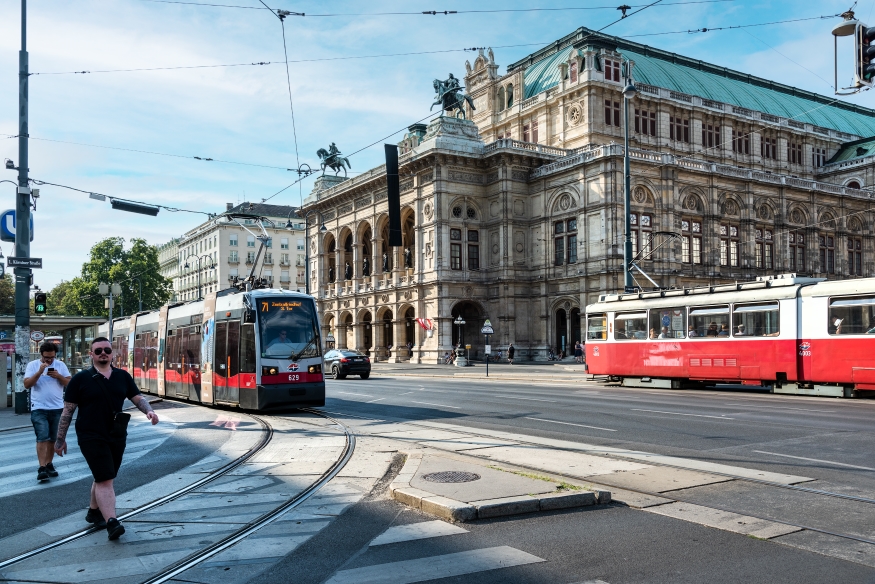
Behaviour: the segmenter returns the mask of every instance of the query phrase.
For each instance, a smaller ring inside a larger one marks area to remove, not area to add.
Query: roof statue
[[[463,105],[466,101],[470,106],[472,111],[476,109],[471,97],[463,93],[463,89],[458,79],[456,79],[451,72],[448,79],[444,81],[437,79],[434,80],[433,85],[436,95],[435,100],[430,109],[437,105],[442,107],[442,117],[444,112],[450,112],[454,111],[457,118],[461,114],[462,119],[466,119]]]
[[[344,175],[347,176],[346,168],[351,168],[348,158],[341,156],[341,153],[333,141],[328,149],[321,148],[316,152],[321,161],[322,174],[324,175],[326,168],[331,168],[337,175],[342,168],[344,171]]]

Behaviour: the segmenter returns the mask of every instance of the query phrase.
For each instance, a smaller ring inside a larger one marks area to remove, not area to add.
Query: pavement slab
[[[800,531],[800,528],[779,523],[688,503],[676,502],[658,506],[648,507],[645,511],[733,532],[765,539],[768,539]]]
[[[614,486],[622,488],[637,489],[660,493],[706,485],[726,482],[734,480],[728,477],[668,467],[651,467],[642,469],[618,471],[608,477],[604,476],[593,475],[593,478],[609,482]]]
[[[465,502],[487,499],[495,499],[522,495],[548,493],[555,491],[559,485],[555,482],[544,481],[494,469],[485,466],[427,454],[422,460],[414,477],[410,482],[411,486],[431,493]],[[427,481],[424,476],[441,471],[453,471],[473,473],[479,475],[480,479],[468,482],[450,483]]]

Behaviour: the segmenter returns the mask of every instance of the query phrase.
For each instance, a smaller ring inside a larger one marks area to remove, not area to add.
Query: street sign
[[[45,337],[45,334],[41,331],[37,330],[33,330],[35,331],[32,331],[30,337],[33,341],[38,342],[42,341]]]
[[[7,266],[11,268],[19,267],[26,268],[42,268],[42,258],[29,258],[7,257]]]
[[[0,216],[0,241],[15,242],[16,225],[15,210],[5,210]],[[31,214],[30,221],[30,239],[32,242],[34,237],[33,218]]]
[[[491,345],[487,344],[486,346],[485,344],[485,352],[487,355],[491,354]]]
[[[482,328],[481,329],[481,334],[488,335],[494,334],[494,330],[489,319],[486,319]]]

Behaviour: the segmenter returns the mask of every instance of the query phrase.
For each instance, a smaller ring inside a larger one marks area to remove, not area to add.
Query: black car
[[[369,378],[371,370],[371,363],[369,357],[359,352],[352,350],[342,349],[328,351],[324,356],[324,371],[330,371],[335,379],[344,379],[348,374],[358,375],[363,379]]]

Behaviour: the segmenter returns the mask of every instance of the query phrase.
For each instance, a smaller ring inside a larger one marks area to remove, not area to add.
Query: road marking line
[[[735,418],[724,417],[726,416],[720,416],[702,415],[682,413],[662,411],[653,410],[645,409],[633,409],[630,411],[637,411],[657,413],[686,416],[700,417],[709,418],[729,420],[733,420]]]
[[[579,424],[559,421],[530,417],[525,417],[525,419],[535,420],[540,421],[573,426],[602,430],[615,432],[618,430]]]
[[[498,397],[505,398],[522,400],[531,401],[536,401],[552,403],[559,403],[555,400],[549,400],[533,398],[528,398],[518,397],[503,395],[496,395],[493,397]],[[487,395],[483,397],[488,397]]]
[[[406,395],[411,393],[415,393],[411,391],[412,392],[406,392],[398,395]]]
[[[346,395],[350,395],[366,397],[373,397],[372,395],[356,393],[342,392],[337,392],[335,393]]]
[[[508,546],[501,546],[468,551],[374,565],[339,571],[329,580],[327,584],[407,584],[440,578],[445,578],[546,561],[546,560]]]
[[[811,458],[788,455],[765,451],[754,450],[753,452],[776,456],[796,459],[829,464],[839,466],[864,470],[875,471],[875,468],[854,465]]]
[[[411,524],[390,527],[380,535],[373,540],[369,545],[374,546],[424,539],[457,534],[468,533],[465,529],[441,520],[435,520]]]
[[[387,398],[379,398],[377,399],[371,400],[364,403],[374,403],[383,400]]]
[[[835,413],[835,410],[820,410],[808,409],[796,408],[777,406],[772,406],[758,405],[756,406],[748,406],[754,408],[761,408],[776,409],[787,410],[802,411],[820,413]],[[727,405],[732,405],[736,407],[740,405],[744,406],[744,404],[724,404]]]
[[[456,409],[461,409],[460,407],[450,406],[449,405],[437,404],[426,402],[422,402],[414,401],[411,403],[414,403],[428,405],[440,407],[446,407]]]

